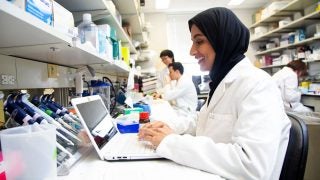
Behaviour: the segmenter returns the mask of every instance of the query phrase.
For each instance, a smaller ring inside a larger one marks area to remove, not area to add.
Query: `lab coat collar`
[[[239,71],[240,73],[243,66],[247,66],[248,64],[252,64],[250,61],[246,56],[243,60],[242,60],[232,68],[222,81],[220,83],[214,93],[211,100],[209,105],[208,108],[213,109],[213,108],[220,100],[223,97],[224,93],[229,86],[228,85],[230,84],[239,77]],[[208,102],[209,101],[205,102],[208,103]]]

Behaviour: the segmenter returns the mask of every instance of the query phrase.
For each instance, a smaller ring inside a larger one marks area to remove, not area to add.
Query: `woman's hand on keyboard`
[[[143,140],[151,142],[156,148],[166,136],[173,133],[173,130],[166,124],[160,121],[154,121],[156,122],[149,123],[144,125],[139,131],[138,136],[140,140]]]

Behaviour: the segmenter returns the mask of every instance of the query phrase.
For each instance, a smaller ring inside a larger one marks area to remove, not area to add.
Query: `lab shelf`
[[[90,65],[94,68],[96,72],[102,72],[110,74],[117,74],[117,76],[122,77],[127,77],[130,70],[130,68],[122,61],[117,60],[108,65],[104,64],[98,64]],[[117,70],[115,71],[114,65],[115,66],[117,67]]]
[[[277,68],[285,66],[287,64],[281,64],[277,65],[273,65],[265,66],[259,67],[262,69]],[[304,60],[303,62],[307,63],[320,62],[320,60]]]
[[[46,24],[40,20],[36,18],[30,14],[22,10],[5,0],[1,0],[0,7],[0,48],[13,47],[29,46],[33,45],[52,44],[57,44],[61,43],[70,44],[72,39],[54,30],[54,28]]]
[[[84,65],[99,64],[106,66],[110,65],[109,72],[114,74],[123,73],[128,74],[129,68],[125,68],[114,63],[114,60],[108,60],[89,48],[82,44],[73,42],[72,38],[57,31],[53,27],[46,24],[30,14],[24,11],[7,1],[1,0],[0,7],[0,54],[12,56],[60,65],[77,68]],[[90,1],[90,3],[87,2],[89,8],[94,8],[100,5],[99,3],[95,4]],[[76,1],[81,4],[86,1]],[[69,3],[71,1],[63,1]],[[81,7],[80,5],[75,7]]]
[[[63,6],[70,11],[77,15],[79,17],[75,17],[76,20],[81,20],[82,18],[82,14],[85,13],[91,13],[92,15],[92,19],[95,20],[103,20],[114,28],[115,28],[117,32],[117,37],[119,41],[120,39],[122,43],[127,44],[130,48],[131,53],[135,54],[137,51],[128,35],[125,32],[122,27],[122,26],[113,13],[110,13],[110,9],[112,8],[106,1],[102,0],[91,0],[90,2],[86,0],[56,0],[59,4]],[[132,8],[133,4],[130,2],[134,0],[127,0],[127,4],[123,7],[128,8]]]
[[[299,46],[309,44],[316,41],[320,39],[320,36],[316,36],[318,37],[312,37],[296,43],[285,45],[287,46],[283,46],[270,49],[264,51],[258,52],[254,55],[259,56],[260,56],[268,54],[275,52],[280,52],[285,49],[293,48]]]
[[[275,65],[263,66],[259,68],[263,69],[274,68],[285,66],[285,64],[281,64],[279,65]]]
[[[265,33],[259,36],[252,36],[250,40],[252,47],[258,51],[254,54],[257,60],[264,64],[265,59],[264,55],[270,55],[275,52],[279,54],[287,53],[286,50],[290,50],[291,53],[295,53],[295,58],[297,55],[297,48],[302,46],[314,44],[319,42],[320,36],[314,36],[312,31],[313,25],[320,22],[320,10],[316,8],[317,6],[318,0],[290,0],[286,5],[269,16],[251,25],[251,33],[253,33],[255,28],[259,26],[266,26],[270,28],[274,23],[278,23],[285,18],[289,17],[293,18],[296,13],[300,12],[303,16],[283,26],[272,29]],[[261,50],[261,46],[267,46],[267,44],[271,42],[277,40],[272,40],[272,38],[276,38],[280,41],[282,35],[288,35],[288,33],[295,32],[300,29],[303,29],[307,32],[304,40],[290,44],[265,50]],[[281,63],[267,66],[259,67],[263,69],[271,75],[273,75],[277,70],[286,65]],[[319,62],[319,60],[303,60],[307,63]],[[309,29],[311,30],[309,34]]]
[[[294,14],[296,12],[300,11],[309,6],[315,3],[315,1],[309,0],[293,0],[290,2],[285,6],[269,16],[251,25],[250,28],[252,28],[272,22],[276,22],[283,19],[285,17],[287,17]]]
[[[123,21],[125,21],[129,22],[132,30],[132,34],[135,36],[140,37],[142,37],[142,30],[143,32],[142,26],[143,28],[142,20],[140,14],[140,7],[137,0],[115,0],[114,2],[121,15],[122,15]],[[143,39],[139,39],[140,41],[144,41]]]
[[[292,30],[294,29],[306,27],[306,26],[314,24],[314,22],[319,21],[320,19],[320,15],[319,13],[320,11],[316,11],[302,17],[297,20],[290,23],[286,25],[275,29],[270,31],[269,32],[258,37],[252,38],[251,41],[252,42],[266,41],[271,38],[273,37],[277,37],[281,36],[281,33],[286,33],[294,31]]]

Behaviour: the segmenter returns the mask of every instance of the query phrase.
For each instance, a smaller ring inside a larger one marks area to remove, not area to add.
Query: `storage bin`
[[[13,179],[25,180],[34,179],[56,179],[57,173],[57,163],[56,158],[57,154],[56,147],[56,136],[55,127],[49,124],[45,125],[33,124],[35,125],[31,125],[7,129],[0,132],[1,144],[6,177],[8,180]]]

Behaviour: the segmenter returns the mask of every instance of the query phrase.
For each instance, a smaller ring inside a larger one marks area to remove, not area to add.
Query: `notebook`
[[[99,95],[90,96],[77,98],[72,99],[71,102],[77,113],[85,131],[86,131],[91,142],[94,148],[98,154],[101,160],[115,161],[122,160],[134,160],[155,159],[162,158],[156,154],[154,149],[150,143],[148,142],[139,141],[136,133],[120,134],[117,129],[115,125],[114,120],[110,115],[101,98]]]

